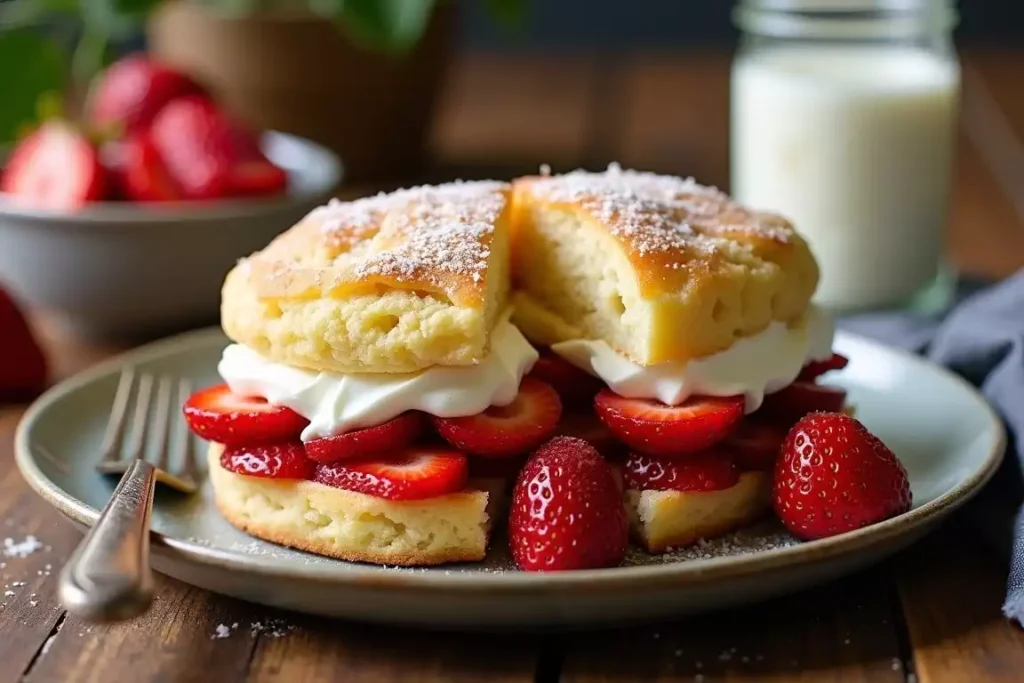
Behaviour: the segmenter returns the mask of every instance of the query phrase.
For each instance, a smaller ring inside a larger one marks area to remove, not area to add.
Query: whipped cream
[[[408,410],[418,410],[440,417],[453,417],[479,414],[492,405],[505,406],[516,398],[522,377],[529,372],[538,358],[538,353],[506,317],[492,331],[490,353],[480,364],[469,366],[434,366],[415,373],[341,373],[312,371],[270,361],[246,346],[236,344],[226,347],[217,370],[234,393],[263,396],[272,404],[289,407],[310,421],[300,438],[305,441],[380,424]]]
[[[602,340],[571,340],[551,345],[551,350],[576,366],[603,380],[616,393],[624,397],[656,399],[670,405],[679,405],[692,395],[729,396],[745,395],[747,413],[752,412],[760,406],[765,395],[781,389],[790,384],[808,362],[826,360],[831,356],[834,331],[833,320],[823,311],[812,305],[801,325],[794,327],[775,321],[758,334],[738,340],[726,350],[683,363],[671,362],[645,367],[637,364],[619,354]]]

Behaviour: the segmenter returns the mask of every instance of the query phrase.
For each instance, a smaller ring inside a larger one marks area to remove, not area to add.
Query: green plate
[[[384,568],[333,560],[261,542],[234,529],[218,515],[207,487],[191,498],[160,489],[153,514],[153,564],[157,570],[203,588],[255,602],[311,613],[382,622],[432,626],[493,628],[591,626],[666,618],[762,599],[853,572],[909,544],[978,492],[996,470],[1004,453],[1005,435],[997,416],[975,390],[951,373],[915,357],[842,332],[835,346],[851,363],[831,381],[848,389],[859,418],[897,453],[909,471],[915,508],[901,516],[843,536],[799,544],[771,523],[696,548],[657,556],[631,550],[624,567],[544,574],[516,572],[509,561],[504,539],[498,536],[485,563],[423,569]],[[193,332],[143,347],[72,378],[48,391],[26,413],[16,433],[17,464],[31,487],[78,525],[92,525],[117,482],[93,471],[120,369],[127,363],[147,371],[189,377],[198,386],[219,382],[215,367],[227,339],[216,329]]]

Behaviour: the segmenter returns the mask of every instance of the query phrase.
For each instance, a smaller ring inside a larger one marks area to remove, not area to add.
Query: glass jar
[[[960,70],[950,37],[957,18],[949,0],[740,0],[733,15],[743,37],[731,71],[731,192],[740,202],[785,214],[808,240],[822,269],[815,300],[826,308],[841,310],[902,306],[921,301],[929,293],[932,305],[942,287],[943,261],[960,89]]]

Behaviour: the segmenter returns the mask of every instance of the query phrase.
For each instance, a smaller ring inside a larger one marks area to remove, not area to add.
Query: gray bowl
[[[237,259],[260,249],[318,205],[327,201],[340,182],[342,171],[339,159],[325,148],[310,141],[282,133],[266,133],[262,142],[268,157],[287,171],[290,183],[287,194],[278,198],[145,205],[110,202],[99,203],[73,215],[15,207],[0,192],[0,283],[13,289],[17,296],[34,307],[52,311],[77,334],[89,336],[143,337],[217,321],[222,280]]]

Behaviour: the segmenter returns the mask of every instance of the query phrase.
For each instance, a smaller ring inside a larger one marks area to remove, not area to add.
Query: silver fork
[[[199,478],[193,441],[178,411],[191,392],[189,380],[139,373],[128,367],[121,374],[102,446],[102,460],[96,467],[102,473],[123,475],[96,523],[83,539],[60,573],[59,592],[61,601],[69,612],[90,621],[117,621],[130,618],[146,611],[152,599],[153,584],[149,561],[149,529],[155,485],[157,480],[188,494],[197,491]],[[171,402],[175,383],[178,390],[178,403]],[[126,437],[130,437],[126,456],[122,454]]]

